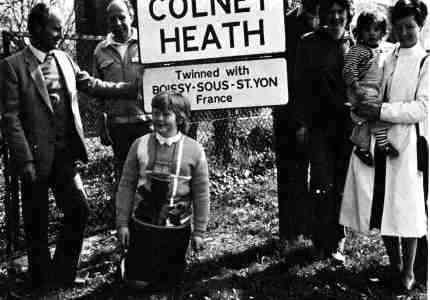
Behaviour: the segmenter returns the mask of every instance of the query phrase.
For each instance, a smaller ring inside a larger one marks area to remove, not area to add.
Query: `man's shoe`
[[[315,246],[311,248],[311,255],[314,260],[319,261],[327,259],[329,256],[330,258],[330,253],[325,249],[317,247],[316,248]]]
[[[372,155],[370,151],[361,149],[360,148],[356,148],[354,152],[357,157],[365,164],[369,166],[373,166],[374,164],[374,160]]]
[[[414,277],[408,277],[405,276],[401,277],[401,284],[404,291],[408,292],[412,290],[415,286],[416,282]]]
[[[286,256],[287,255],[293,253],[297,251],[305,248],[309,246],[306,240],[302,234],[301,234],[296,237],[297,238],[291,239],[282,239],[280,243],[280,248],[282,255]]]

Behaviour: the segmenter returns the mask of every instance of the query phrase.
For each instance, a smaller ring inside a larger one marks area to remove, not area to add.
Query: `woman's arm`
[[[380,120],[395,123],[416,123],[422,121],[427,117],[430,94],[430,60],[428,57],[422,66],[417,86],[416,99],[410,101],[387,103],[383,103],[381,107],[380,116]]]

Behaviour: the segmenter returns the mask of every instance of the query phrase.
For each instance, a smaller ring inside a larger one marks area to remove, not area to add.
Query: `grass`
[[[252,171],[246,172],[246,164],[227,169],[217,166],[211,168],[211,217],[206,238],[206,248],[200,253],[189,253],[187,270],[184,285],[184,299],[224,300],[249,299],[426,299],[426,290],[424,285],[419,285],[412,293],[399,295],[380,282],[373,281],[369,278],[379,278],[385,274],[388,261],[381,239],[376,232],[369,235],[362,235],[348,231],[345,251],[347,258],[345,266],[336,265],[330,260],[315,260],[309,245],[294,251],[283,246],[278,237],[277,196],[275,169],[267,169],[263,174],[255,175]],[[161,294],[149,296],[137,291],[127,289],[118,278],[116,270],[119,258],[119,251],[111,251],[86,264],[80,274],[85,273],[86,280],[84,285],[56,293],[56,299],[104,299],[163,299]],[[102,231],[108,236],[103,247],[112,247],[116,245],[115,239],[106,231],[109,215],[108,204],[112,188],[111,172],[112,168],[112,155],[108,148],[103,147],[92,141],[90,147],[91,161],[82,173],[91,209],[90,224],[87,235]],[[0,272],[0,278],[6,279],[4,273]],[[54,224],[59,216],[53,216]]]

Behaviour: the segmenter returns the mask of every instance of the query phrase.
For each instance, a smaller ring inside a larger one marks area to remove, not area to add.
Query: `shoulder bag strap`
[[[176,170],[175,174],[173,178],[173,184],[171,197],[169,202],[172,207],[174,203],[174,197],[176,196],[178,185],[179,176],[180,172],[180,168],[183,154],[183,149],[184,137],[183,134],[178,142],[178,149],[176,165]]]
[[[425,55],[421,60],[419,67],[419,71],[418,76],[420,75],[421,71],[426,60],[430,55],[429,53]],[[417,134],[417,137],[420,136],[419,123],[415,123],[416,130]],[[415,99],[416,101],[418,90],[418,86],[415,93]]]

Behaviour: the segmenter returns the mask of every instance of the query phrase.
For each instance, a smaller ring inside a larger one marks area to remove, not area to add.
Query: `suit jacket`
[[[20,171],[26,162],[34,161],[38,176],[47,176],[50,172],[54,158],[55,144],[55,133],[54,112],[49,97],[47,88],[37,59],[28,47],[14,55],[6,58],[2,66],[3,80],[3,98],[5,129],[5,134],[11,153],[11,165]],[[59,71],[63,79],[72,115],[71,137],[70,144],[72,159],[86,162],[88,158],[84,140],[83,128],[79,110],[77,91],[82,91],[94,96],[103,97],[115,95],[119,97],[137,97],[136,85],[129,83],[118,83],[106,82],[93,78],[86,72],[81,70],[65,52],[55,49],[54,55],[58,63]]]

